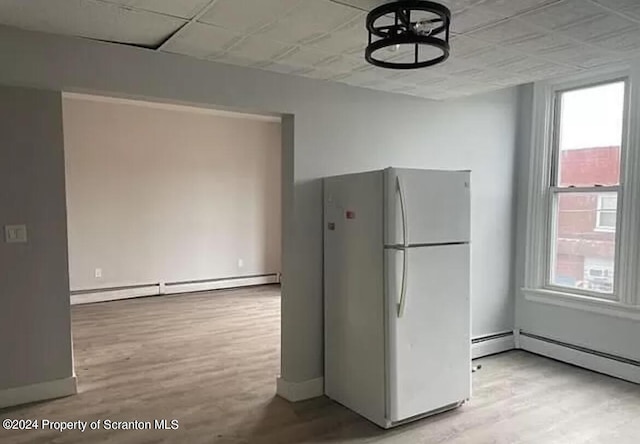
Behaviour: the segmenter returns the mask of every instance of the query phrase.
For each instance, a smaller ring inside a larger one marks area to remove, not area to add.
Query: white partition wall
[[[71,291],[85,293],[100,289],[119,292],[112,297],[203,290],[277,281],[281,268],[281,204],[281,131],[279,118],[236,114],[206,109],[74,94],[66,94],[63,100],[65,140]],[[74,298],[81,300],[87,295],[74,294]]]

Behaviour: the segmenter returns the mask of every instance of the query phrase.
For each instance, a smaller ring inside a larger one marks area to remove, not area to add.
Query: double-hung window
[[[525,297],[542,302],[588,306],[604,304],[605,310],[636,310],[640,303],[640,245],[640,136],[640,128],[634,128],[631,116],[638,113],[634,100],[640,99],[640,91],[632,91],[631,86],[640,83],[639,73],[572,79],[562,83],[543,82],[534,86],[534,116],[529,164],[528,208],[525,275]]]
[[[554,95],[551,161],[549,191],[549,227],[547,241],[547,285],[551,287],[603,298],[615,298],[617,286],[616,269],[617,248],[620,243],[618,225],[618,203],[621,199],[621,169],[625,112],[626,82],[621,80],[608,83],[557,91]]]

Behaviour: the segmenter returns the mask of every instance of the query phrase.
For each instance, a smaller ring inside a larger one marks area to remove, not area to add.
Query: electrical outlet
[[[97,279],[101,279],[102,277],[102,269],[100,268],[96,268],[95,271],[95,278]]]
[[[238,259],[238,268],[242,268],[244,267],[244,263],[243,259]]]
[[[5,227],[5,243],[27,243],[27,229],[26,225],[9,225]]]

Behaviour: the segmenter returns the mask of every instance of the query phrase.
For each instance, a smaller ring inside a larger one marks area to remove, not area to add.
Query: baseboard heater
[[[534,353],[614,377],[640,384],[640,360],[633,359],[604,352],[542,336],[521,330],[519,334],[519,348]]]
[[[198,292],[223,289],[280,283],[280,273],[275,273],[268,274],[201,280],[174,282],[166,282],[106,288],[71,291],[71,305],[83,304],[162,295]]]
[[[504,352],[515,348],[514,331],[505,331],[499,333],[491,334],[478,337],[472,339],[472,358],[474,359],[495,354]]]

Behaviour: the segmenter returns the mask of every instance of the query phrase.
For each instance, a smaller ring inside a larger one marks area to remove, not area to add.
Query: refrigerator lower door
[[[392,422],[398,422],[434,411],[469,398],[471,393],[470,286],[470,247],[467,243],[462,245],[412,248],[402,250],[386,249],[387,305],[387,353],[388,419]],[[403,275],[405,279],[404,309],[402,314],[398,312],[402,290]],[[407,255],[405,272],[403,255]]]

